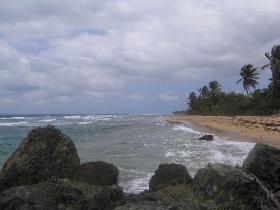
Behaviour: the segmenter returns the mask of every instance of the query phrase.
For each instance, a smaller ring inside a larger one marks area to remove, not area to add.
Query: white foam
[[[47,123],[48,122],[52,122],[57,120],[55,119],[42,119],[44,120],[40,120],[40,122],[46,122]]]
[[[198,131],[196,131],[190,128],[186,127],[182,125],[177,125],[173,127],[172,130],[179,131],[184,131],[188,133],[197,134],[202,134]]]
[[[129,193],[136,194],[144,191],[149,189],[149,181],[152,175],[153,174],[149,174],[143,177],[139,178],[138,178],[131,180],[120,183],[125,193]]]
[[[183,144],[183,147],[178,146],[174,148],[170,148],[166,151],[165,156],[171,160],[185,165],[190,168],[190,172],[193,176],[198,169],[203,167],[210,163],[221,163],[236,166],[236,165],[241,166],[244,160],[247,156],[250,151],[254,146],[254,143],[246,142],[237,142],[224,140],[218,137],[216,137],[214,141],[209,142],[205,141],[190,141],[191,144]]]
[[[108,121],[114,119],[120,119],[124,118],[124,116],[116,115],[88,115],[86,116],[82,116],[81,119],[85,120],[100,121]]]
[[[84,122],[79,122],[76,124],[83,125],[84,125],[92,123],[93,122],[86,121]]]
[[[21,121],[23,122],[19,122],[5,123],[0,123],[0,126],[3,126],[8,127],[22,125],[27,124],[27,122],[25,121]]]
[[[121,171],[123,171],[136,174],[147,174],[147,172],[137,170],[131,169],[124,169],[120,167],[117,168]]]
[[[81,119],[81,116],[79,115],[72,115],[68,116],[64,116],[65,119]]]
[[[241,166],[244,160],[247,156],[248,154],[255,145],[255,143],[245,142],[241,142],[227,141],[217,138],[218,139],[212,142],[213,146],[212,148],[213,154],[212,160],[216,163],[223,163],[231,165],[237,165]]]
[[[25,119],[25,117],[11,117],[11,119],[15,119],[20,120]]]
[[[176,155],[176,153],[171,151],[167,151],[165,154],[165,157],[175,157]]]
[[[168,124],[166,122],[162,121],[160,122],[156,122],[156,125],[161,126],[166,126]]]

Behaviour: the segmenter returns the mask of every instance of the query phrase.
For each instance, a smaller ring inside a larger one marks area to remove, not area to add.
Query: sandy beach
[[[202,131],[211,132],[215,134],[225,136],[229,138],[227,139],[238,141],[262,142],[266,144],[280,148],[280,116],[237,116],[233,117],[221,116],[212,116],[190,115],[171,115],[165,118],[165,120],[172,123],[187,121],[192,123],[197,129],[201,129]]]

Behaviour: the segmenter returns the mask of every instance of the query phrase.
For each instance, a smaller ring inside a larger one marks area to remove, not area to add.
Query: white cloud
[[[144,99],[143,95],[135,93],[132,93],[126,96],[123,96],[124,99],[135,101],[142,101]]]
[[[161,100],[166,102],[170,102],[179,101],[179,97],[177,95],[170,91],[165,92],[160,94],[159,93],[157,97]]]
[[[50,0],[3,0],[0,9],[0,95],[10,101],[17,100],[36,101],[69,101],[84,98],[91,100],[100,99],[105,100],[125,89],[131,89],[128,85],[132,80],[140,82],[149,80],[160,81],[177,81],[216,77],[221,78],[235,74],[244,63],[252,63],[260,65],[266,62],[263,53],[269,50],[273,44],[279,43],[280,26],[280,0],[263,1],[259,0],[237,1],[227,0],[212,1],[206,0],[156,0],[152,1],[144,0],[106,0],[102,1],[94,0],[82,0],[78,2],[73,0],[62,0],[58,1]],[[172,93],[162,93],[160,99],[167,101],[175,101],[179,99]],[[124,99],[145,100],[140,92],[122,98]]]

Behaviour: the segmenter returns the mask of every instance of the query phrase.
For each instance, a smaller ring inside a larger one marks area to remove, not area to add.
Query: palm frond
[[[269,63],[264,65],[260,68],[263,70],[266,68],[267,68],[272,64]]]
[[[236,84],[239,84],[242,80],[242,78],[238,80],[237,79]]]

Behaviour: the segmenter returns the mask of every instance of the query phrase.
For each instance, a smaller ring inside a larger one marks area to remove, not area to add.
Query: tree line
[[[269,61],[269,63],[260,68],[263,70],[269,68],[271,72],[271,76],[269,84],[266,88],[261,89],[257,88],[260,73],[256,67],[251,64],[247,64],[242,67],[240,71],[240,79],[235,83],[239,84],[241,83],[246,93],[246,95],[234,92],[223,92],[220,83],[217,81],[210,81],[209,84],[199,88],[197,92],[190,92],[187,99],[187,108],[186,112],[189,114],[216,115],[261,115],[280,114],[280,45],[276,45],[271,49],[271,53],[265,53],[265,55]]]

